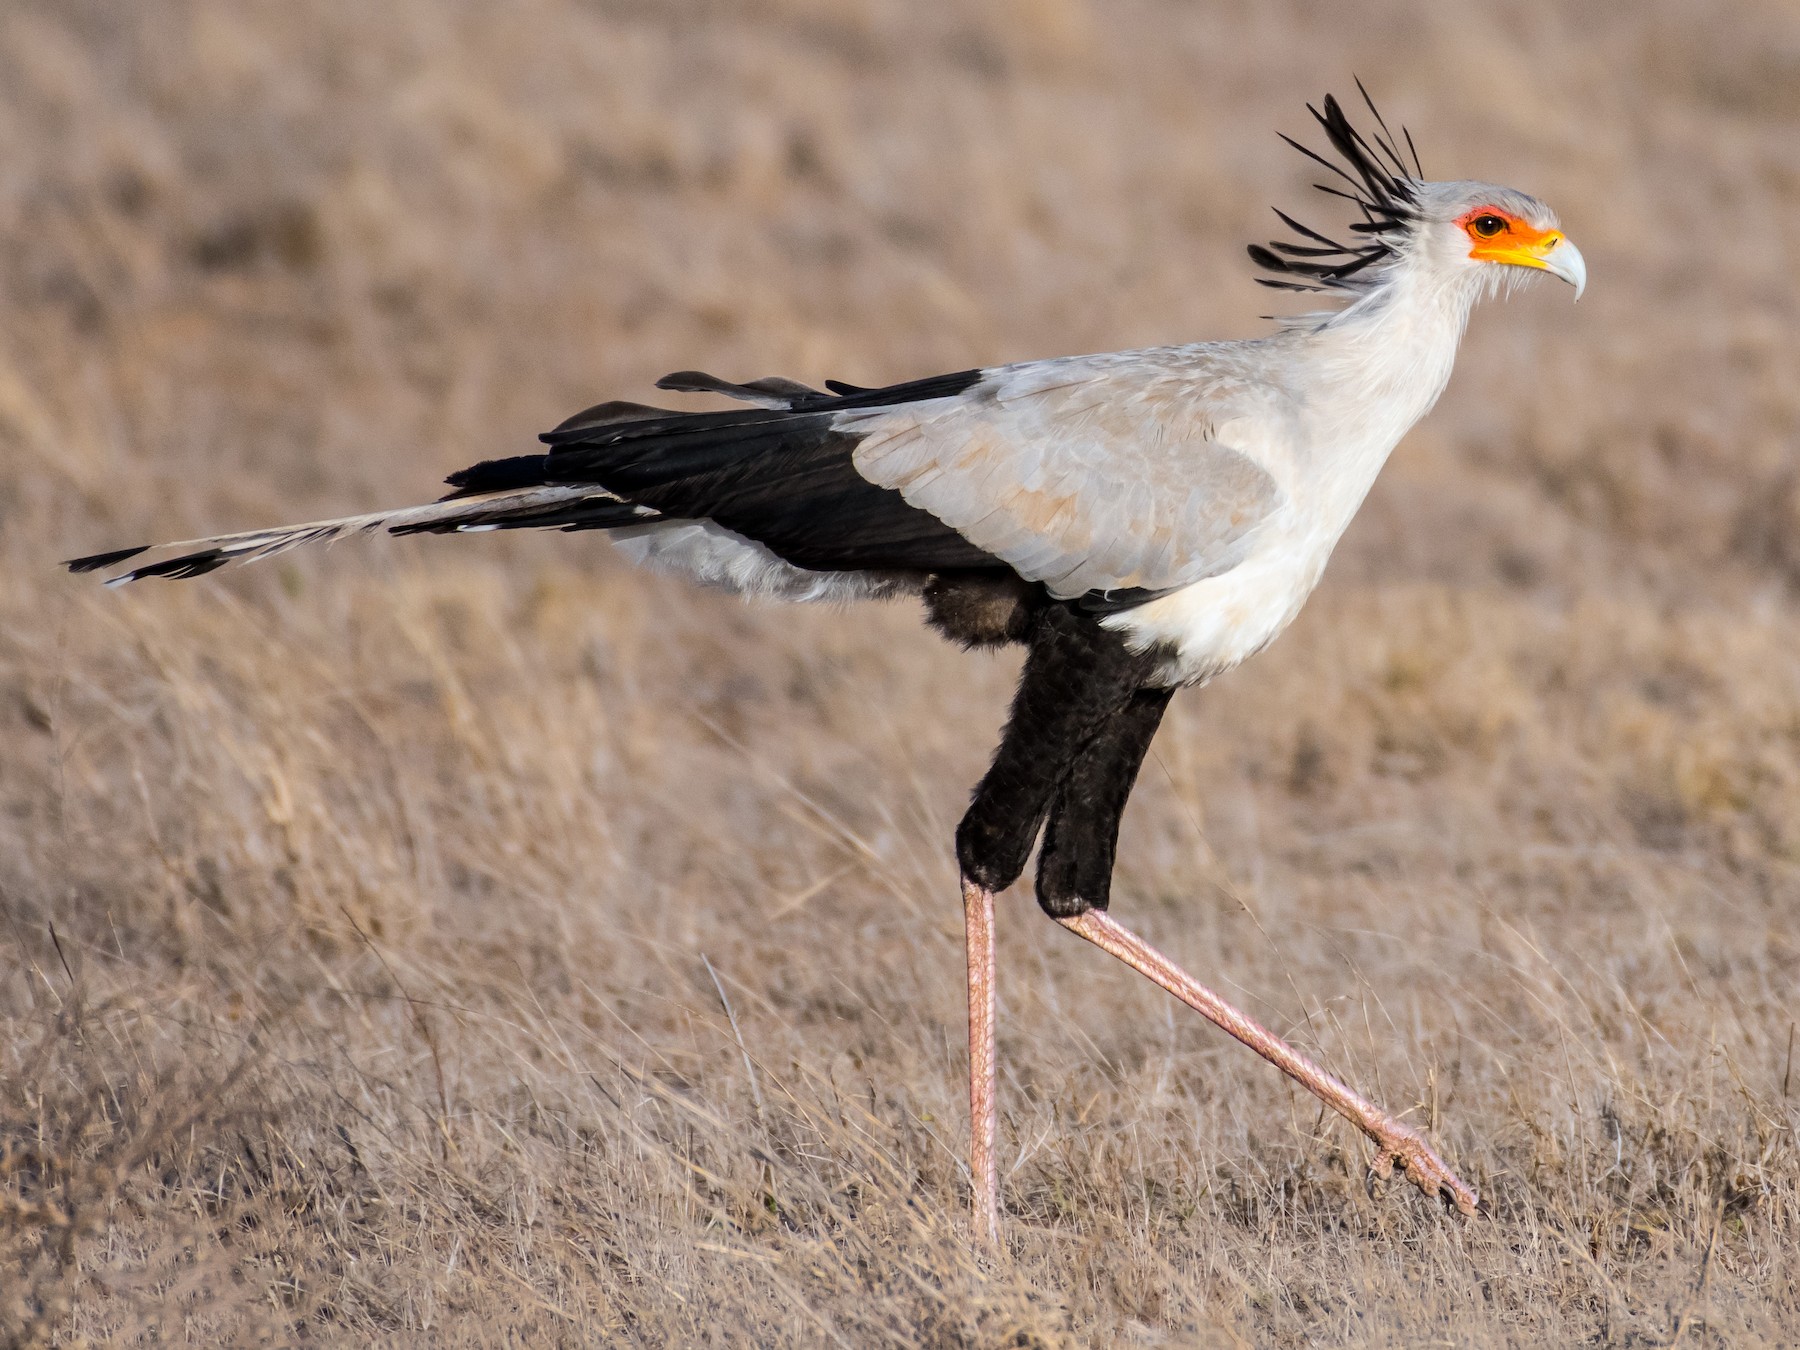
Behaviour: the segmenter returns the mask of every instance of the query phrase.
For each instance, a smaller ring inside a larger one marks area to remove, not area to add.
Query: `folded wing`
[[[1195,368],[1172,352],[1042,362],[993,370],[958,399],[841,414],[837,426],[859,439],[852,456],[858,473],[941,521],[974,545],[1061,598],[1151,594],[1172,590],[1230,568],[1241,560],[1253,530],[1276,510],[1284,496],[1271,474],[1225,438],[1249,425],[1242,411],[1245,394],[1230,379]]]

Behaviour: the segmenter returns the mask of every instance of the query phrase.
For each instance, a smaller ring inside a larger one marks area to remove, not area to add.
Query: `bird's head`
[[[1513,189],[1476,182],[1417,183],[1416,212],[1409,245],[1426,255],[1432,265],[1447,277],[1464,278],[1488,288],[1538,272],[1554,275],[1574,286],[1577,300],[1586,286],[1586,266],[1581,253],[1562,231],[1554,212],[1539,200]]]
[[[1380,131],[1367,138],[1350,123],[1336,99],[1327,95],[1322,110],[1309,107],[1338,157],[1335,161],[1284,136],[1284,140],[1334,175],[1335,181],[1315,185],[1322,191],[1354,202],[1362,217],[1348,226],[1356,240],[1345,245],[1279,211],[1275,212],[1301,239],[1249,247],[1251,259],[1274,276],[1257,278],[1264,285],[1284,290],[1366,292],[1380,287],[1402,266],[1419,269],[1433,280],[1480,295],[1545,272],[1573,284],[1578,299],[1586,283],[1586,263],[1547,205],[1511,188],[1471,181],[1433,182],[1425,180],[1410,134],[1401,129],[1410,164],[1362,86],[1357,85]]]

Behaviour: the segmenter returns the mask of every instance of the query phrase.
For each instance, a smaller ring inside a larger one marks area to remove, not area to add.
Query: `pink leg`
[[[974,1230],[981,1241],[991,1246],[999,1243],[999,1206],[996,1149],[997,1117],[996,1086],[997,1067],[994,920],[994,894],[965,879],[963,883],[967,953],[967,984],[969,1017],[972,1214]]]
[[[1098,909],[1058,922],[1118,958],[1196,1010],[1289,1075],[1362,1130],[1375,1142],[1379,1151],[1371,1169],[1377,1177],[1387,1178],[1397,1162],[1422,1191],[1433,1197],[1446,1193],[1465,1215],[1477,1212],[1478,1194],[1454,1175],[1417,1131],[1379,1110],[1364,1098],[1193,979],[1148,944]],[[975,996],[971,982],[971,1010]]]

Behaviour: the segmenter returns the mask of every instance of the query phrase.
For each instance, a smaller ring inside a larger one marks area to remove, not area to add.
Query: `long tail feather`
[[[107,586],[119,586],[148,577],[183,578],[202,575],[231,563],[257,561],[297,547],[383,530],[395,533],[450,532],[527,527],[590,527],[629,523],[634,509],[590,484],[537,486],[342,518],[113,551],[71,560],[65,564],[72,573],[83,573],[108,568],[153,550],[174,555],[108,579]]]

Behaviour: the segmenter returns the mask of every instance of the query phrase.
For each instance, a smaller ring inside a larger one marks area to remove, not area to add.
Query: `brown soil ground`
[[[0,1342],[746,1345],[1751,1345],[1800,1343],[1794,1001],[1800,974],[1800,19],[1791,2],[1320,6],[1293,0],[387,0],[9,0],[0,16]],[[910,603],[843,611],[761,608],[628,571],[595,536],[368,541],[190,583],[104,592],[54,562],[111,545],[402,504],[600,397],[640,398],[671,368],[876,383],[1002,360],[1257,332],[1279,297],[1252,286],[1241,246],[1271,231],[1270,204],[1335,218],[1276,135],[1356,72],[1415,133],[1428,172],[1509,182],[1550,200],[1592,264],[1588,300],[1551,285],[1479,312],[1448,396],[1394,460],[1293,631],[1243,671],[1177,699],[1127,820],[1115,912],[1434,1137],[1494,1209],[1465,1223],[1400,1187],[1369,1196],[1360,1138],[1194,1015],[1041,919],[1023,888],[1001,906],[1005,1256],[978,1260],[966,1245],[960,915],[948,836],[999,727],[1017,657],[961,655],[928,635]]]

